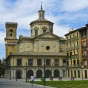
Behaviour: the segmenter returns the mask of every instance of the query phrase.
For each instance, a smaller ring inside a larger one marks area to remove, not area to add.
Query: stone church
[[[6,52],[6,56],[7,68],[5,73],[5,77],[8,78],[13,79],[17,78],[18,79],[25,79],[27,75],[27,78],[30,78],[30,76],[35,76],[37,78],[42,78],[40,77],[44,76],[44,61],[45,63],[45,77],[48,78],[51,76],[55,77],[53,78],[58,78],[60,77],[65,78],[66,76],[66,40],[62,37],[56,36],[58,35],[53,34],[53,25],[54,23],[46,19],[45,18],[45,12],[41,5],[41,9],[38,12],[38,16],[40,17],[36,20],[31,22],[30,24],[31,36],[28,36],[26,37],[22,35],[19,36],[19,39],[17,39],[17,25],[19,24],[12,22],[6,22],[6,36],[5,40]]]

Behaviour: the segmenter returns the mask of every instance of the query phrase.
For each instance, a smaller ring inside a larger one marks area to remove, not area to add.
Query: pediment
[[[34,37],[38,39],[39,38],[44,38],[42,39],[47,38],[51,38],[55,39],[58,38],[56,39],[60,38],[60,37],[54,34],[50,33],[45,33],[40,35],[36,37]]]

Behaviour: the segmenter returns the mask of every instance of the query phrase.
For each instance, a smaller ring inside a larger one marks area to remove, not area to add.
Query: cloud
[[[4,43],[5,33],[5,32],[0,31],[0,44],[3,44]]]
[[[70,27],[66,25],[62,26],[64,25],[56,25],[55,23],[54,28],[54,34],[58,35],[59,36],[64,37],[65,34],[69,32],[67,31],[71,28]]]
[[[0,23],[4,23],[3,24],[8,21],[17,22],[18,22],[19,28],[23,29],[27,29],[29,28],[29,24],[32,20],[37,19],[38,15],[37,17],[38,14],[37,11],[39,10],[40,6],[40,4],[41,0],[37,0],[37,3],[36,0],[31,0],[33,1],[29,0],[0,0]],[[43,7],[44,7],[46,11],[46,15],[52,19],[56,19],[52,21],[54,21],[54,23],[59,23],[64,20],[65,21],[74,21],[78,18],[81,17],[82,20],[82,17],[80,16],[86,17],[86,15],[84,15],[85,13],[84,14],[79,12],[80,13],[76,12],[78,13],[74,13],[74,11],[78,11],[78,10],[86,8],[88,6],[87,1],[88,3],[88,0],[57,0],[59,1],[55,0],[43,0],[44,4],[43,2]],[[72,12],[73,13],[66,13],[68,12]],[[62,12],[64,12],[64,13],[60,13]],[[66,12],[63,11],[68,11]]]
[[[80,21],[76,19],[80,19],[81,22],[84,19],[85,22],[88,13],[83,13],[77,10],[79,10],[84,9],[88,7],[88,0],[57,0],[59,1],[55,0],[42,0],[44,3],[43,2],[43,6],[46,12],[46,18],[52,21],[57,25],[54,26],[58,26],[53,28],[55,29],[53,30],[57,30],[55,28],[61,28],[63,27],[63,31],[64,31],[68,28],[69,28],[70,25],[68,25],[69,22],[69,24],[73,22],[73,23],[77,23],[75,22]],[[18,29],[28,29],[29,31],[30,25],[29,27],[30,22],[38,18],[38,14],[37,10],[38,11],[40,7],[40,4],[41,0],[39,0],[37,0],[37,3],[36,0],[32,0],[33,1],[29,0],[0,0],[0,24],[5,24],[5,22],[17,22],[18,24]],[[79,12],[74,12],[74,11],[78,11]],[[72,13],[67,13],[70,12]],[[57,33],[56,31],[55,33]],[[64,23],[65,21],[65,24]],[[65,28],[64,26],[65,25]]]
[[[88,0],[63,0],[61,7],[62,10],[64,11],[71,12],[80,10],[84,9],[88,7]]]
[[[40,8],[40,2],[43,1],[43,7],[46,12],[46,18],[51,21],[55,23],[54,26],[54,33],[58,35],[59,36],[64,36],[64,34],[66,34],[73,24],[74,26],[79,24],[78,28],[79,26],[80,28],[80,24],[85,23],[88,21],[87,18],[88,10],[87,6],[88,8],[88,0],[0,0],[0,44],[3,45],[4,43],[5,31],[5,27],[2,25],[5,25],[5,22],[17,22],[18,24],[18,34],[22,34],[20,33],[27,35],[25,34],[30,35],[28,34],[30,33],[26,33],[26,31],[28,32],[29,28],[30,30],[30,25],[29,25],[31,21],[36,20],[38,17],[38,11]]]

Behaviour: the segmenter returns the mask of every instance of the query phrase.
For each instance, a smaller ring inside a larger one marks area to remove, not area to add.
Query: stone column
[[[24,69],[21,71],[23,72],[22,77],[24,79],[26,79],[26,70]]]
[[[36,73],[37,69],[35,68],[33,69],[34,77],[36,77]]]

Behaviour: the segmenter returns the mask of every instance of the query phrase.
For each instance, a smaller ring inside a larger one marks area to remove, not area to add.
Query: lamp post
[[[10,67],[10,81],[11,79],[11,65]]]
[[[53,71],[54,63],[52,63],[51,70],[51,80],[53,80],[54,74],[53,76]]]
[[[46,68],[45,64],[46,62],[45,57],[44,60],[44,86],[46,86],[46,81],[45,72]]]
[[[16,69],[16,82],[17,80],[17,67]]]
[[[26,84],[27,82],[27,61],[26,63]]]
[[[50,81],[51,79],[53,83],[54,74],[53,76],[53,71],[54,63],[52,63],[51,66],[51,72]]]

